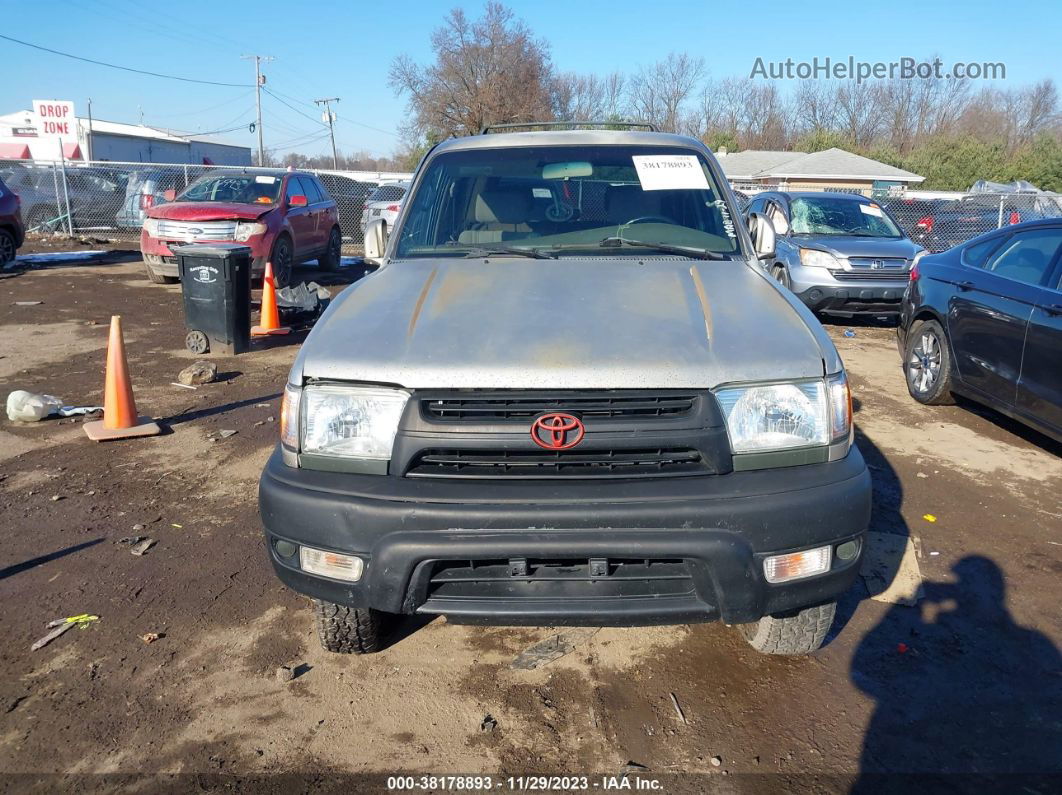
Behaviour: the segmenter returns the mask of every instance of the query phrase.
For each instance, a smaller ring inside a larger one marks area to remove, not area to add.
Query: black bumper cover
[[[892,314],[900,312],[905,286],[870,286],[854,283],[850,286],[839,287],[827,286],[816,286],[797,294],[801,301],[813,311],[851,315],[858,314]]]
[[[414,480],[384,476],[340,474],[287,467],[275,451],[261,477],[259,499],[270,558],[280,580],[298,592],[327,601],[395,613],[441,613],[464,620],[514,624],[657,624],[722,619],[728,623],[740,623],[835,599],[852,584],[862,555],[846,561],[835,559],[829,573],[775,586],[763,579],[764,556],[862,538],[870,519],[871,479],[859,451],[854,448],[842,462],[668,480],[489,483]],[[525,583],[518,578],[494,584],[479,597],[436,598],[428,583],[438,561],[504,560],[517,558],[677,559],[685,562],[690,584],[688,591],[651,594],[605,578],[597,590],[575,582]],[[276,551],[277,540],[362,556],[366,562],[363,578],[355,584],[312,575],[299,569],[298,555],[283,559]]]

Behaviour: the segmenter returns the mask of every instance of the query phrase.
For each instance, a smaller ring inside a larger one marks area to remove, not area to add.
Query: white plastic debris
[[[102,411],[102,407],[86,406],[79,407],[63,405],[62,399],[55,396],[28,392],[23,390],[17,390],[10,393],[7,399],[6,408],[8,419],[13,421],[32,422],[39,421],[53,415],[65,417],[82,414],[88,414]]]

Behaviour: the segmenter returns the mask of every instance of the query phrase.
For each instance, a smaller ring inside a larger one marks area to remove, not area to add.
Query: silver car
[[[911,268],[926,252],[923,247],[910,240],[887,211],[876,202],[857,194],[833,192],[771,192],[759,193],[748,202],[746,212],[766,216],[777,234],[776,256],[764,261],[764,266],[774,278],[793,292],[813,311],[844,316],[863,315],[898,315]]]
[[[660,624],[718,620],[735,625],[757,651],[799,655],[820,647],[832,622],[837,599],[857,577],[871,505],[870,474],[853,440],[850,396],[844,366],[828,335],[806,307],[764,271],[759,260],[774,256],[774,229],[759,215],[739,224],[734,198],[713,155],[698,141],[677,135],[614,130],[492,133],[444,141],[425,156],[395,224],[369,223],[365,255],[381,267],[337,296],[309,335],[292,367],[284,392],[280,443],[261,476],[259,500],[271,563],[282,582],[313,599],[318,638],[332,652],[365,653],[382,649],[394,614],[446,615],[458,620],[515,624]]]
[[[404,198],[410,186],[409,182],[384,183],[371,191],[366,198],[361,217],[361,227],[363,235],[369,223],[374,220],[382,220],[390,229],[397,218]]]

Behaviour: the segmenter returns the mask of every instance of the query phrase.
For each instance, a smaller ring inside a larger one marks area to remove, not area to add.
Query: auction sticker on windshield
[[[267,184],[272,184],[276,182],[277,178],[273,176],[260,175],[255,177],[256,183]]]
[[[861,211],[865,214],[877,217],[882,217],[882,213],[881,209],[874,205],[866,205],[860,204],[859,207]]]
[[[697,156],[693,155],[651,155],[647,156],[632,156],[642,189],[646,191],[655,190],[690,189],[709,190],[708,182]]]

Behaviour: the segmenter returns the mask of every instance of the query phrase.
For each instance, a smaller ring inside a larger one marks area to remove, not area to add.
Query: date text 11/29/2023
[[[598,790],[662,791],[663,787],[659,779],[637,775],[620,774],[593,777],[587,776],[567,776],[533,775],[500,777],[477,775],[444,775],[388,776],[386,788],[390,791],[460,791],[475,792],[488,790],[511,791],[575,791]]]

